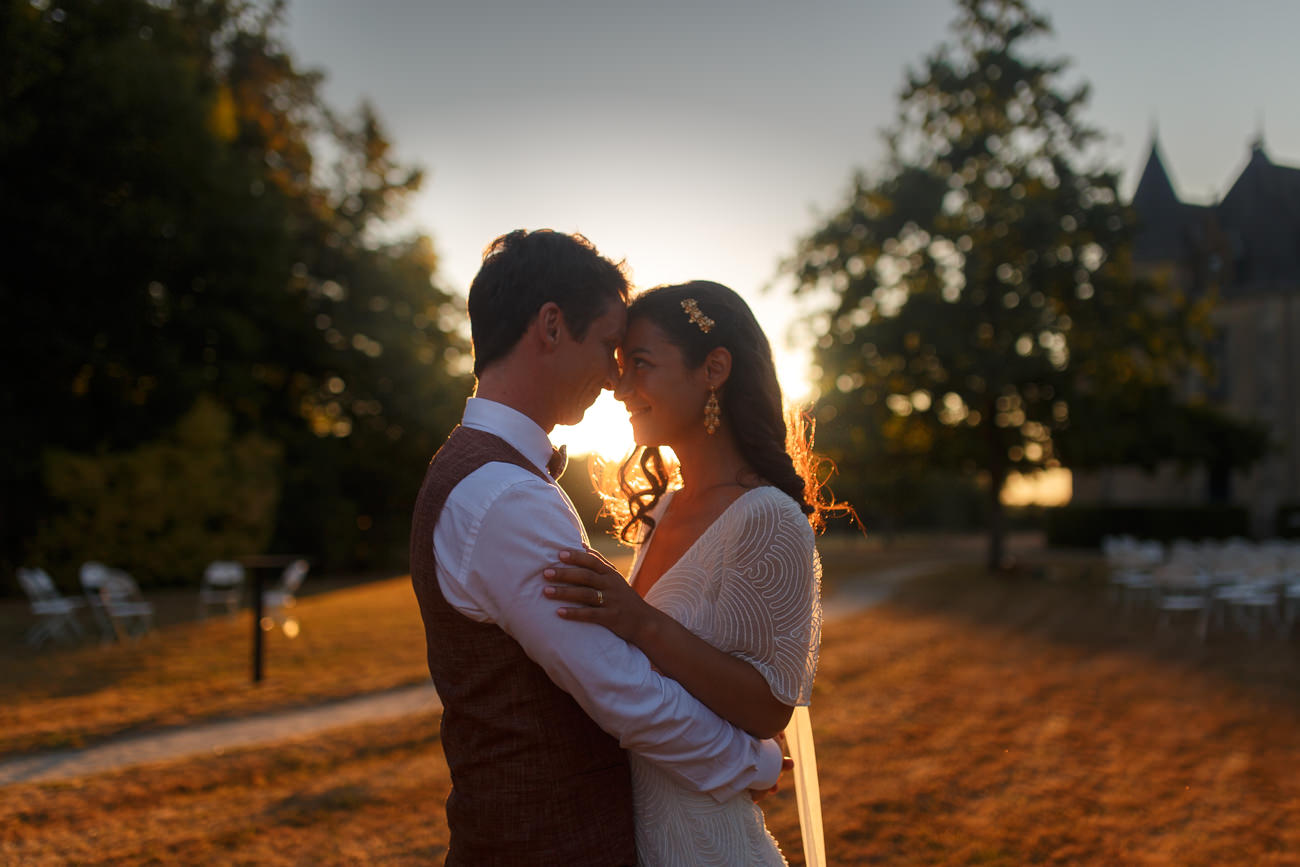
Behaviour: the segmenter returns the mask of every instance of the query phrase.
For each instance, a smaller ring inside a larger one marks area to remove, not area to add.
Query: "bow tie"
[[[547,463],[547,470],[553,478],[558,480],[565,470],[567,465],[567,448],[564,444],[554,449],[551,456]]]

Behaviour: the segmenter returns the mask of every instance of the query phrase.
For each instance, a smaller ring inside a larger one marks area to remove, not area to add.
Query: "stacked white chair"
[[[97,561],[88,561],[80,569],[80,581],[89,606],[99,626],[102,638],[105,642],[134,636],[152,630],[154,610],[152,603],[144,600],[134,579],[124,571],[110,568]]]
[[[144,599],[134,579],[122,570],[111,569],[100,588],[100,596],[106,613],[118,640],[130,638],[152,631],[153,627],[154,606]]]
[[[87,605],[104,641],[110,641],[116,637],[116,633],[105,609],[100,591],[110,572],[107,566],[97,561],[86,561],[80,568],[79,579]]]

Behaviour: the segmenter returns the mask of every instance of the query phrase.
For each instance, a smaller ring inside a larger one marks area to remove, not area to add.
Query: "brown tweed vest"
[[[511,463],[547,478],[499,436],[458,426],[431,461],[414,510],[410,556],[412,580],[425,627],[429,669],[444,706],[440,733],[453,784],[445,809],[450,833],[447,865],[630,865],[636,862],[629,772],[625,753],[500,627],[474,621],[454,610],[443,596],[436,577],[433,543],[434,528],[451,489],[474,470],[489,462]],[[484,527],[482,544],[491,544],[492,535],[512,532],[510,526]]]

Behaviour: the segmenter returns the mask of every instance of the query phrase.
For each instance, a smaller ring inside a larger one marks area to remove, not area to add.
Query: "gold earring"
[[[711,387],[709,397],[704,409],[704,423],[706,430],[709,435],[713,435],[720,425],[720,407],[717,399],[716,388]]]

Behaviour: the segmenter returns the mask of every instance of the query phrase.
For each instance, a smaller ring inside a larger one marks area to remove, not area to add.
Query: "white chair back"
[[[204,578],[207,585],[223,587],[233,587],[243,582],[245,575],[243,567],[238,562],[230,561],[214,561],[205,569]]]
[[[40,618],[28,631],[26,640],[29,645],[38,646],[50,638],[65,636],[79,639],[84,633],[74,615],[77,608],[84,604],[83,599],[63,597],[46,570],[38,568],[20,568],[15,570],[20,584],[28,597],[33,614]]]
[[[309,569],[309,565],[306,560],[298,559],[289,564],[282,573],[281,580],[284,591],[290,594],[296,593]]]
[[[62,599],[62,595],[47,572],[39,568],[18,568],[17,573],[18,580],[31,602],[45,602]]]
[[[82,564],[79,574],[80,582],[84,590],[91,593],[97,593],[104,582],[109,577],[110,571],[103,563],[95,561],[88,561]]]

